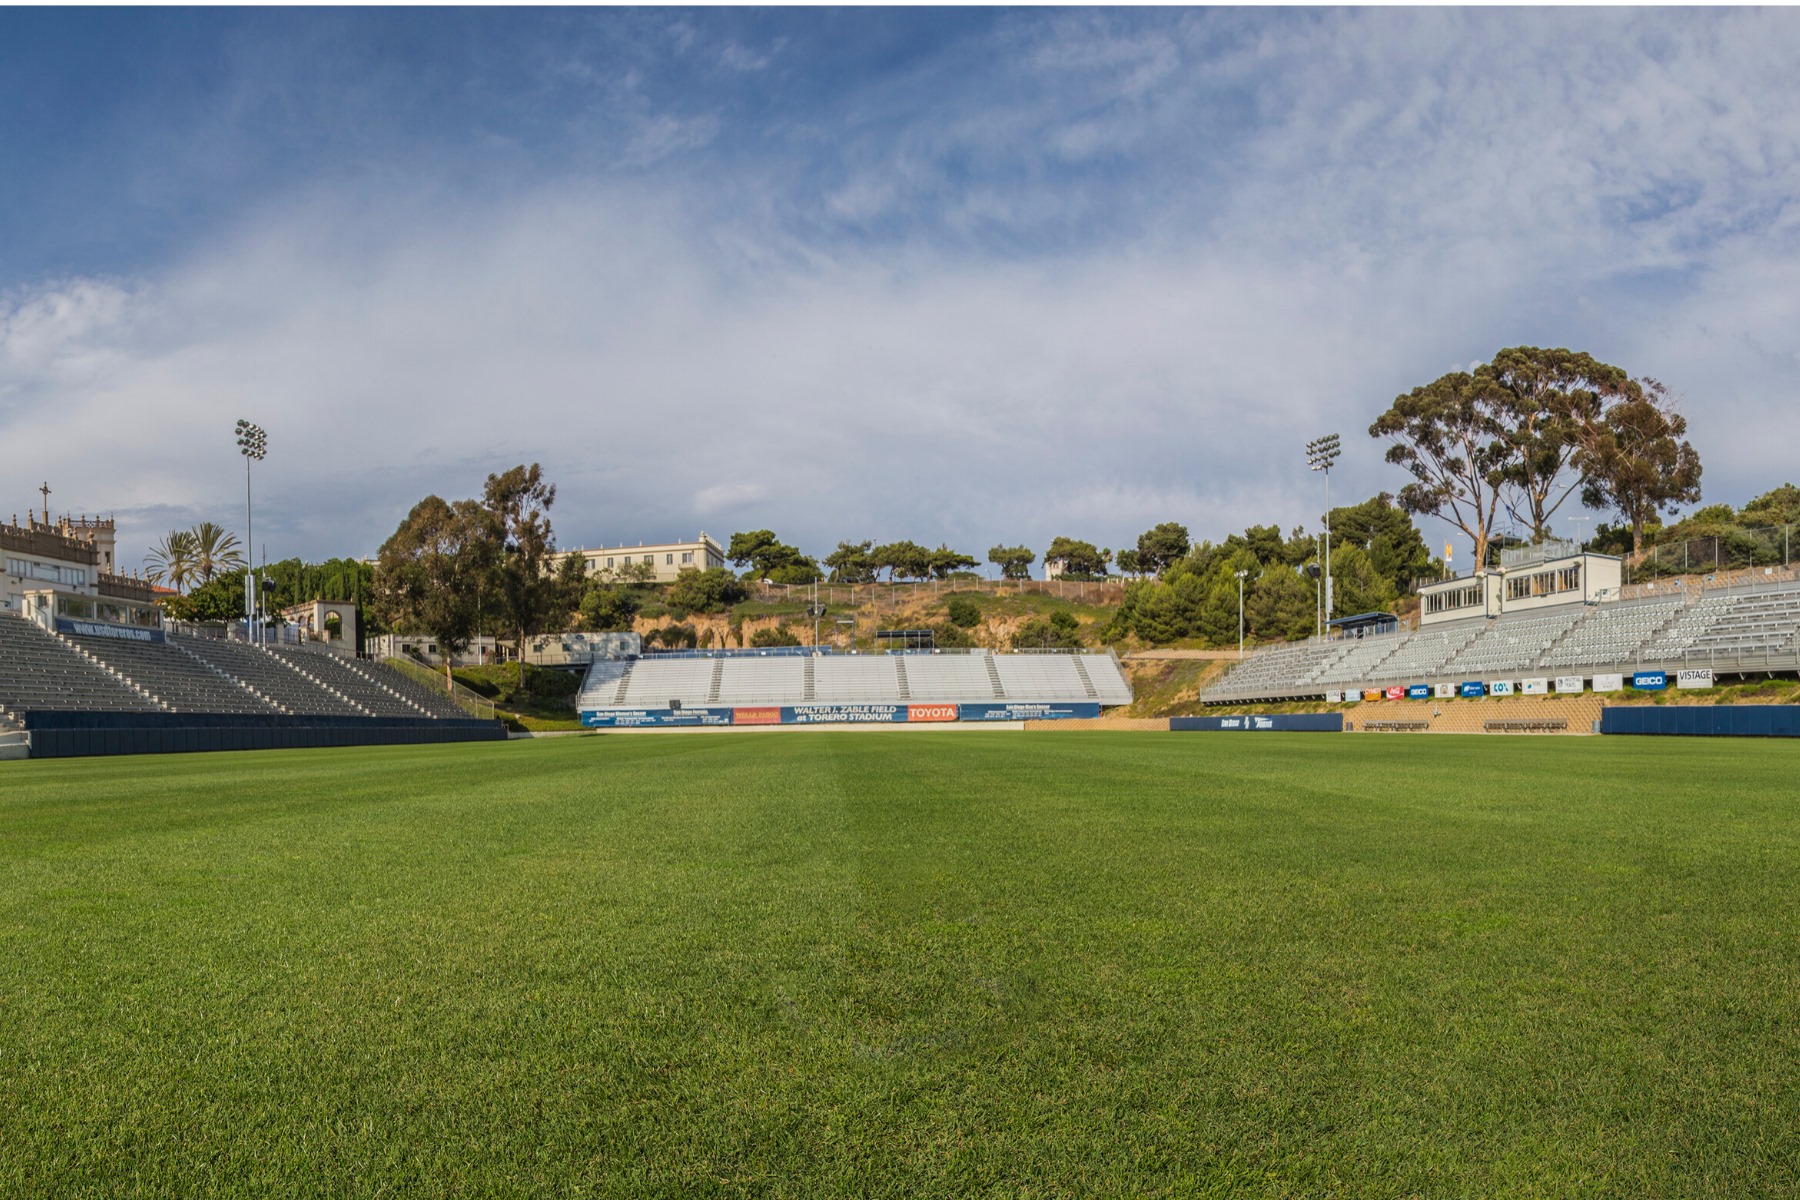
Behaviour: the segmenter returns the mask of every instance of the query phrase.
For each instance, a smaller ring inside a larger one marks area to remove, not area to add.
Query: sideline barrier
[[[1170,730],[1175,731],[1261,731],[1284,732],[1342,732],[1344,727],[1343,713],[1302,713],[1298,714],[1257,714],[1234,716],[1202,717],[1175,717],[1170,719]]]
[[[770,705],[766,706],[695,706],[691,707],[589,710],[580,713],[582,724],[591,728],[627,728],[703,726],[904,723],[996,722],[1098,718],[1101,709],[1098,703],[1059,704],[1023,702],[955,704],[954,703],[903,703]]]
[[[314,748],[371,745],[429,744],[506,739],[506,730],[498,721],[410,718],[212,714],[64,712],[33,712],[24,714],[24,723],[31,736],[31,758],[42,758],[238,750]]]
[[[1800,705],[1696,705],[1692,706],[1632,706],[1604,707],[1601,712],[1600,733],[1606,734],[1701,736],[1800,737]]]

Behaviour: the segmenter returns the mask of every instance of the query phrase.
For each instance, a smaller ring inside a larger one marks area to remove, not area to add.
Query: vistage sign
[[[1713,670],[1709,669],[1681,669],[1677,675],[1677,688],[1682,689],[1706,689],[1714,686],[1714,679]]]

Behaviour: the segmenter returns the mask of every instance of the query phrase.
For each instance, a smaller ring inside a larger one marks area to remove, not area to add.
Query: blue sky
[[[160,532],[201,519],[240,522],[242,480],[229,429],[243,415],[270,429],[257,521],[273,555],[371,554],[420,495],[473,495],[487,471],[539,460],[561,487],[555,518],[563,544],[589,546],[767,526],[821,554],[840,538],[910,538],[972,550],[1068,533],[1117,547],[1163,519],[1216,539],[1252,521],[1314,522],[1321,503],[1300,444],[1335,429],[1347,443],[1333,497],[1357,498],[1404,483],[1362,431],[1395,394],[1512,344],[1568,344],[1667,383],[1680,398],[1706,465],[1706,499],[1736,502],[1791,478],[1800,438],[1800,14],[1781,10],[5,10],[0,31],[0,424],[12,510],[47,476],[56,506],[118,512],[127,560]]]

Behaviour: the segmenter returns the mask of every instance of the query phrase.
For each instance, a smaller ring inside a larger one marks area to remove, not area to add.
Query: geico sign
[[[907,709],[907,722],[955,722],[958,718],[958,710],[955,704],[928,704],[926,705],[909,705]]]

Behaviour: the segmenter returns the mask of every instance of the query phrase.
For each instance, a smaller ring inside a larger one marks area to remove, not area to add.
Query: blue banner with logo
[[[1251,731],[1280,732],[1341,732],[1343,728],[1343,713],[1268,714],[1204,717],[1175,717],[1170,719],[1170,730],[1175,731]]]
[[[1432,698],[1432,690],[1430,685],[1412,685],[1407,688],[1407,698],[1417,700]]]
[[[967,703],[958,705],[958,719],[962,721],[1008,721],[1094,718],[1099,716],[1099,703],[1074,703],[1060,704],[1011,702],[1007,703]]]
[[[1459,687],[1459,694],[1465,698],[1478,698],[1485,695],[1486,689],[1483,682],[1475,681],[1463,681]]]
[[[1666,671],[1641,671],[1632,673],[1631,680],[1631,687],[1638,690],[1663,690],[1667,688],[1668,681]]]
[[[581,712],[581,722],[592,728],[628,728],[732,725],[734,710],[730,707],[685,707],[679,710],[664,708],[622,709]]]
[[[166,639],[161,628],[149,628],[56,617],[55,622],[57,632],[69,635],[141,642],[161,643]]]

